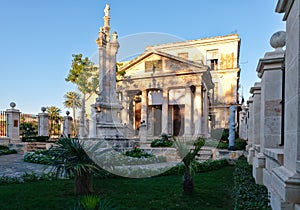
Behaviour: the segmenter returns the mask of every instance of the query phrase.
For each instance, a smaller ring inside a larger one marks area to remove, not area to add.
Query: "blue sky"
[[[272,50],[269,44],[269,40],[272,34],[279,30],[285,30],[285,24],[282,20],[282,15],[275,12],[276,0],[166,0],[153,0],[149,1],[133,0],[112,0],[106,1],[96,0],[78,0],[74,1],[68,0],[17,0],[5,1],[1,0],[0,6],[0,111],[9,108],[9,103],[13,101],[17,103],[17,108],[23,112],[35,114],[39,112],[41,107],[54,105],[65,111],[62,104],[64,95],[67,91],[74,90],[74,86],[64,80],[68,73],[70,68],[73,54],[81,53],[91,58],[97,51],[96,39],[99,27],[103,25],[103,10],[107,1],[111,4],[111,26],[113,31],[117,31],[121,40],[134,34],[149,32],[155,32],[161,34],[165,34],[185,40],[196,39],[224,35],[237,32],[241,39],[240,66],[242,70],[241,79],[244,95],[248,97],[249,88],[257,81],[256,68],[259,58],[263,57],[264,53]]]

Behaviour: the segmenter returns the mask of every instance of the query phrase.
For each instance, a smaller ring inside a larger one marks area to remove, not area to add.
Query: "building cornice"
[[[275,11],[278,13],[285,13],[284,17],[283,18],[284,22],[286,20],[290,12],[292,6],[294,2],[294,0],[278,0]]]

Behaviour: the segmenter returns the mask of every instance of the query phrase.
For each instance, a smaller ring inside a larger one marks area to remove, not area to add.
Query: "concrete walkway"
[[[23,154],[12,154],[8,155],[4,155],[0,156],[0,177],[4,176],[11,177],[20,177],[25,173],[33,173],[40,174],[44,172],[45,166],[40,164],[28,163],[23,161]]]

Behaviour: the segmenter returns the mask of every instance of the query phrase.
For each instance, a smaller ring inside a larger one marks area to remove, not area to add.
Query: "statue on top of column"
[[[105,16],[110,16],[110,8],[109,4],[106,4],[106,6],[104,10]]]

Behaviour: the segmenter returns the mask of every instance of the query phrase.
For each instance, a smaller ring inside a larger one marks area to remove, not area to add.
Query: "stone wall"
[[[286,22],[286,33],[282,31],[276,33],[271,37],[270,44],[275,50],[271,52],[267,52],[264,57],[260,59],[257,68],[258,76],[261,80],[259,84],[257,82],[251,89],[252,97],[248,102],[247,119],[249,123],[247,128],[248,148],[248,162],[253,165],[253,176],[258,184],[262,184],[267,187],[270,195],[270,201],[272,209],[287,209],[289,210],[300,209],[300,123],[299,119],[300,113],[300,106],[299,102],[300,88],[300,23],[300,4],[299,0],[278,0],[276,11],[280,13],[285,13],[284,18]],[[283,49],[286,43],[286,50]]]

